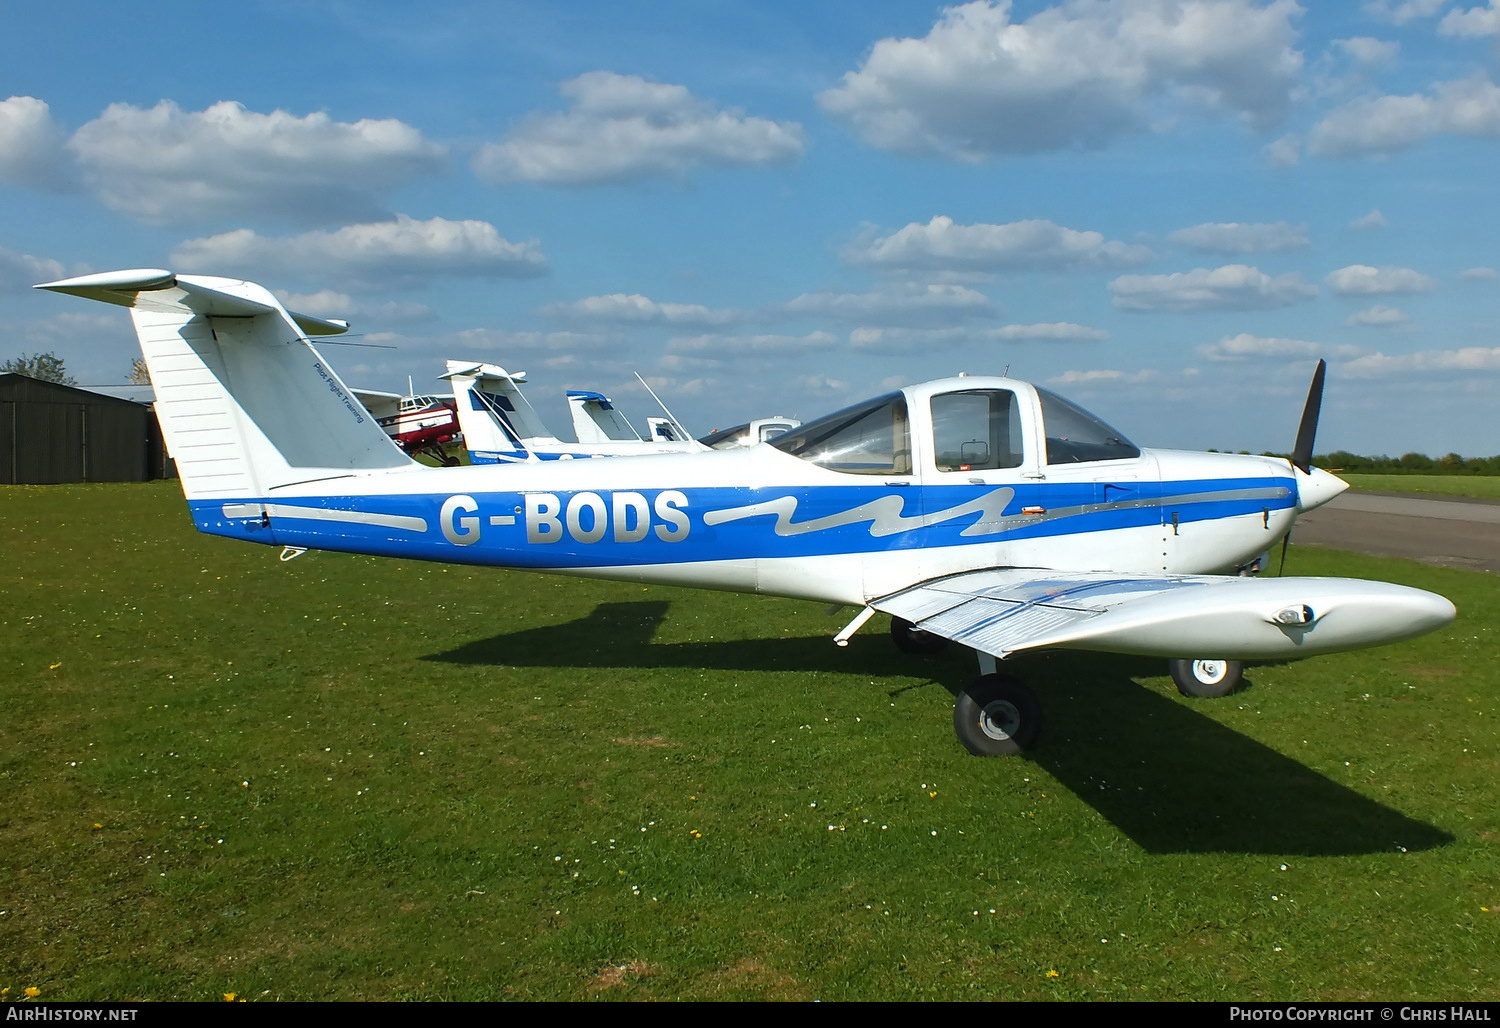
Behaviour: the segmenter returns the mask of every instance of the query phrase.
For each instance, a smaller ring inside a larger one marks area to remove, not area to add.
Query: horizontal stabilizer
[[[1456,613],[1451,602],[1436,594],[1388,583],[1346,579],[1201,576],[1141,576],[1009,569],[972,572],[928,582],[871,602],[876,609],[909,621],[922,630],[1003,658],[1021,650],[1071,648],[1174,658],[1285,659],[1366,647],[1418,636],[1450,622]]]
[[[212,317],[247,317],[280,312],[281,308],[256,301],[217,287],[218,283],[245,285],[236,281],[193,276],[179,276],[163,269],[132,269],[87,275],[38,285],[34,287],[133,308],[184,311]],[[319,318],[293,312],[286,312],[302,331],[310,335],[334,335],[348,332],[347,321]]]

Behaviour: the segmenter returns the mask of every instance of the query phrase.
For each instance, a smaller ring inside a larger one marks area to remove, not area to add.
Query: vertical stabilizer
[[[358,473],[415,466],[389,439],[303,333],[332,334],[346,330],[347,325],[288,313],[268,290],[251,282],[175,274],[155,269],[106,273],[48,283],[38,287],[129,307],[156,396],[155,411],[188,499],[257,499],[282,486]]]
[[[576,438],[579,443],[588,445],[619,441],[640,442],[640,437],[606,395],[597,392],[581,390],[568,390],[567,397]]]
[[[537,413],[520,391],[519,383],[526,381],[524,371],[513,374],[494,364],[449,360],[444,378],[452,382],[461,430],[472,459],[479,462],[500,460],[511,461],[529,459],[529,451],[539,446],[556,447],[561,442],[549,433]]]

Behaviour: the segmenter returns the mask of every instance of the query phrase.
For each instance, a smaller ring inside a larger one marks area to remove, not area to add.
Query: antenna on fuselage
[[[634,372],[635,376],[648,391],[680,433],[683,440],[689,440],[693,438],[675,416],[638,372]]]

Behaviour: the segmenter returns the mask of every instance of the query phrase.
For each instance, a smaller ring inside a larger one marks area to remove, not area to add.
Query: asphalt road
[[[1400,557],[1443,566],[1500,573],[1500,502],[1456,497],[1439,499],[1416,495],[1350,491],[1298,519],[1292,533],[1292,545],[1318,545],[1381,556]]]

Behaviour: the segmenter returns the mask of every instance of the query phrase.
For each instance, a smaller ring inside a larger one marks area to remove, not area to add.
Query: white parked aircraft
[[[783,416],[775,416],[756,420],[727,429],[718,430],[698,440],[711,449],[727,449],[739,446],[753,446],[770,441],[800,426],[801,421]]]
[[[807,598],[860,609],[835,641],[844,644],[877,610],[890,614],[897,644],[920,649],[949,638],[976,650],[983,674],[955,703],[955,729],[966,748],[977,754],[1015,753],[1036,741],[1041,709],[1029,688],[996,671],[996,659],[1043,648],[1073,648],[1168,657],[1180,689],[1199,696],[1223,693],[1237,684],[1240,660],[1298,658],[1408,638],[1449,623],[1455,608],[1442,596],[1378,581],[1238,576],[1288,531],[1298,515],[1337,496],[1346,483],[1309,465],[1323,378],[1319,365],[1292,459],[1140,449],[1089,413],[1044,389],[1003,377],[954,377],[894,391],[814,421],[764,446],[604,461],[529,461],[504,467],[427,468],[404,455],[357,402],[303,334],[342,331],[339,326],[289,314],[266,288],[242,281],[137,269],[46,283],[45,288],[129,307],[157,394],[156,408],[196,525],[205,532],[254,542]]]
[[[567,395],[578,443],[565,443],[549,433],[541,419],[518,386],[526,381],[526,372],[511,373],[494,364],[449,360],[444,378],[452,382],[460,426],[473,464],[530,462],[593,457],[695,452],[705,449],[672,422],[665,420],[665,428],[652,425],[652,439],[642,440],[604,394],[570,390]]]

